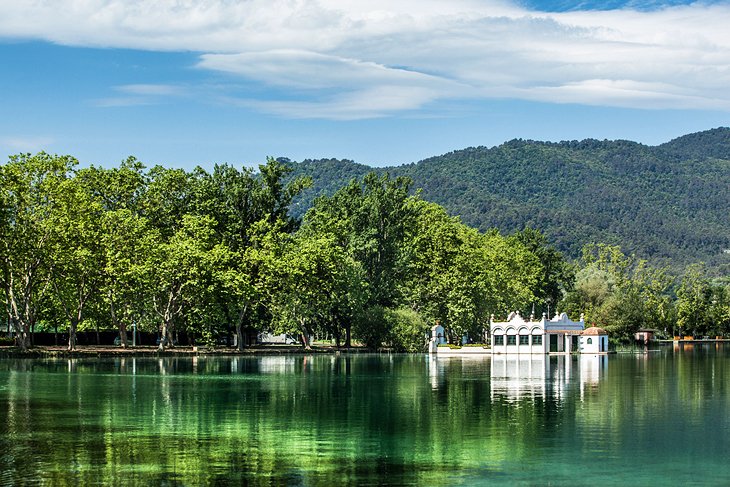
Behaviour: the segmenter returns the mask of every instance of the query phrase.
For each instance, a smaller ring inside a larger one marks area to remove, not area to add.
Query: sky
[[[73,155],[84,165],[114,166],[131,154],[148,165],[211,168],[214,163],[253,166],[272,156],[297,160],[335,157],[374,166],[399,165],[471,146],[494,146],[515,138],[539,140],[626,139],[654,145],[688,133],[730,124],[730,0],[710,1],[429,0],[0,0],[0,162],[13,154],[42,151]]]

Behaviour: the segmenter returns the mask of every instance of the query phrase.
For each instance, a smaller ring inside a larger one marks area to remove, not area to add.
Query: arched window
[[[587,340],[587,344],[589,345],[592,344],[592,338],[588,338]]]

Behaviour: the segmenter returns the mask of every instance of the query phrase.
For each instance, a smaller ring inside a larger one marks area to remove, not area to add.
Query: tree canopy
[[[727,279],[714,278],[701,266],[690,266],[675,279],[667,268],[656,267],[610,243],[588,244],[579,259],[570,262],[547,235],[526,225],[506,236],[494,228],[484,231],[468,226],[437,203],[426,201],[409,177],[372,172],[349,180],[333,193],[318,196],[300,220],[292,211],[300,194],[313,182],[306,176],[297,177],[288,161],[270,158],[256,170],[217,164],[210,173],[199,167],[192,171],[155,166],[149,169],[133,157],[114,168],[80,167],[74,158],[41,153],[14,156],[0,168],[0,280],[6,327],[21,348],[28,348],[35,330],[60,329],[68,334],[68,349],[74,350],[78,330],[108,330],[115,330],[126,347],[129,326],[157,334],[161,351],[183,340],[193,343],[235,342],[241,350],[251,330],[290,334],[308,348],[313,339],[328,339],[338,346],[362,345],[408,351],[423,351],[430,326],[443,324],[451,341],[485,341],[491,315],[502,317],[517,309],[525,315],[560,309],[575,315],[584,313],[589,322],[605,327],[615,339],[629,340],[637,328],[651,326],[665,333],[720,334],[730,332],[730,290]]]

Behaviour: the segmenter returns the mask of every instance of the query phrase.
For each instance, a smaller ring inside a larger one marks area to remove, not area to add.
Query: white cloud
[[[429,84],[438,84],[443,82],[440,78],[401,68],[390,68],[381,64],[299,50],[277,50],[251,53],[229,54],[208,54],[201,56],[200,67],[238,74],[248,78],[283,86],[288,86],[305,89],[328,89],[347,88],[355,86],[370,86],[383,83],[412,85]]]
[[[185,94],[185,90],[183,87],[179,86],[163,84],[131,84],[127,85],[121,85],[115,88],[122,92],[136,95],[153,96],[180,96]]]
[[[416,110],[435,98],[434,92],[427,89],[404,86],[388,86],[380,85],[375,87],[309,101],[288,101],[228,100],[229,103],[252,107],[264,112],[292,118],[311,118],[337,120],[347,120],[382,117],[397,112]]]
[[[302,0],[157,0],[59,0],[0,3],[0,36],[39,39],[70,45],[121,47],[154,50],[191,50],[201,53],[199,68],[218,71],[291,93],[279,99],[251,99],[251,95],[242,95],[238,103],[290,117],[365,118],[419,109],[435,101],[454,98],[475,99],[510,97],[551,102],[628,107],[730,110],[730,4],[692,4],[650,11],[621,10],[556,13],[530,12],[512,3],[487,0],[418,1]],[[131,85],[106,103],[149,103],[151,97],[180,95],[152,85]]]
[[[244,54],[210,54],[202,56],[200,67],[231,73],[264,83],[287,89],[290,96],[307,97],[307,101],[295,100],[260,101],[246,99],[237,101],[229,99],[228,101],[282,116],[297,118],[321,118],[341,120],[382,117],[391,113],[417,109],[436,99],[463,93],[471,89],[452,80],[398,67],[388,67],[380,64],[298,50],[279,50]]]
[[[165,84],[130,84],[112,87],[112,89],[122,94],[119,96],[113,96],[100,99],[94,101],[94,105],[100,107],[119,107],[149,105],[160,104],[165,98],[183,96],[187,94],[187,89],[180,86]]]

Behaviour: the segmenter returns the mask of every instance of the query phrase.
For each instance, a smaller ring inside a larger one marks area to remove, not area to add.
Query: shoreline
[[[372,350],[360,347],[340,348],[333,346],[313,346],[309,351],[300,346],[284,345],[270,345],[245,347],[242,352],[232,347],[220,347],[214,348],[186,346],[180,346],[159,351],[156,346],[119,347],[84,345],[73,351],[68,351],[65,346],[36,346],[24,351],[14,346],[0,346],[0,358],[85,358],[164,357],[225,356],[274,355],[303,354],[372,353]]]

